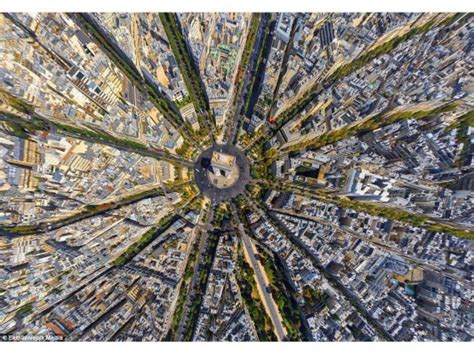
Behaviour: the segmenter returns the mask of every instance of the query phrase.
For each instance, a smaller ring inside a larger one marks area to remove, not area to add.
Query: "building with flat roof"
[[[197,119],[197,114],[194,107],[193,103],[189,103],[180,109],[180,112],[183,118],[192,126],[193,130],[197,131],[200,128],[199,123]]]
[[[221,176],[228,177],[230,176],[233,170],[236,161],[235,157],[227,154],[221,153],[215,150],[212,155],[211,161],[211,165],[215,175]]]

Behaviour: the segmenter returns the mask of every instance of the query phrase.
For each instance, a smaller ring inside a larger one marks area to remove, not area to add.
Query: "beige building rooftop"
[[[214,165],[225,168],[230,169],[234,166],[235,162],[235,158],[234,156],[218,152],[219,151],[214,151],[212,155],[211,162]]]

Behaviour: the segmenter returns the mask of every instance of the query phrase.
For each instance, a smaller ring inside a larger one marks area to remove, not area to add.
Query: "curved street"
[[[250,173],[250,169],[248,161],[244,153],[238,148],[232,144],[220,145],[215,144],[203,152],[197,160],[194,166],[194,173],[195,181],[202,194],[209,198],[212,202],[217,204],[235,197],[244,191],[245,186],[251,181]],[[222,189],[217,187],[212,184],[208,177],[208,173],[212,167],[210,165],[212,153],[217,150],[222,153],[228,154],[236,157],[236,163],[239,169],[239,177],[236,183],[231,186]]]

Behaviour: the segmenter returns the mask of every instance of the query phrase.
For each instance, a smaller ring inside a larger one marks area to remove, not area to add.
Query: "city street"
[[[238,228],[242,237],[242,244],[244,248],[244,254],[246,257],[255,273],[255,278],[260,297],[264,305],[265,309],[270,317],[275,329],[278,340],[281,341],[285,339],[286,331],[283,325],[281,316],[273,298],[267,286],[269,286],[269,282],[262,265],[260,263],[255,256],[256,248],[252,241],[246,233],[236,211],[234,204],[231,204],[232,210],[238,221]]]

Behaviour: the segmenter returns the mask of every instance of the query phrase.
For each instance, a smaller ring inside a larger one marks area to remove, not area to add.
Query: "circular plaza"
[[[218,145],[216,144],[201,153],[194,166],[194,175],[196,183],[202,194],[209,198],[214,203],[219,203],[234,198],[242,192],[250,180],[250,170],[248,161],[244,153],[240,149],[233,145]]]

